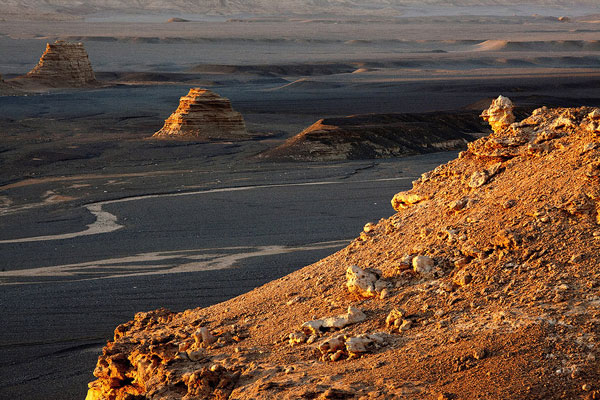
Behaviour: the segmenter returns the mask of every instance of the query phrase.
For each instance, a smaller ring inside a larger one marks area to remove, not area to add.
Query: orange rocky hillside
[[[365,227],[363,232],[346,248],[314,264],[229,301],[211,307],[174,313],[164,309],[136,314],[135,319],[116,327],[114,340],[107,344],[94,372],[98,379],[90,384],[88,399],[509,399],[600,399],[599,341],[600,337],[600,215],[600,108],[539,109],[523,121],[512,124],[511,105],[501,97],[485,115],[494,125],[495,133],[471,143],[458,158],[420,177],[410,191],[397,194],[392,202],[397,214]]]

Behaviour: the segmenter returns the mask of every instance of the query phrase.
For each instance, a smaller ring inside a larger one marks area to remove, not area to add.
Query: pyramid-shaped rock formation
[[[180,98],[180,103],[177,109],[166,121],[162,128],[151,137],[159,139],[198,140],[244,140],[252,137],[246,130],[245,124],[241,114],[233,110],[229,100],[209,90],[198,88],[192,88],[186,96]]]
[[[471,143],[458,158],[421,176],[410,191],[398,193],[391,202],[397,214],[364,227],[364,231],[346,248],[318,262],[222,304],[176,313],[164,309],[136,314],[135,319],[116,328],[113,340],[105,347],[94,372],[98,380],[90,384],[88,399],[330,399],[600,399],[600,266],[600,108],[577,108],[539,109],[523,121],[500,127],[490,135]]]
[[[38,63],[32,70],[17,80],[30,80],[45,86],[54,87],[79,87],[94,86],[98,84],[86,51],[82,43],[72,43],[59,40],[52,44],[48,43],[45,50]]]

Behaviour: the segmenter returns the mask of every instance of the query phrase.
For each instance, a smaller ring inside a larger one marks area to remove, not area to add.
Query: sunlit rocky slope
[[[522,399],[599,398],[600,272],[597,262],[600,251],[600,108],[539,109],[523,120],[512,124],[511,103],[500,97],[485,116],[494,125],[495,133],[475,141],[456,159],[420,177],[410,191],[397,194],[391,202],[397,214],[368,225],[348,247],[316,263],[224,303],[207,308],[175,313],[164,309],[138,313],[133,320],[117,327],[112,341],[105,348],[94,372],[98,379],[90,384],[88,399],[448,399]]]

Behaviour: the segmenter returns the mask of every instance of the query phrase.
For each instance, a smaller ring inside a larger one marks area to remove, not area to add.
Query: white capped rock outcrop
[[[246,140],[252,137],[247,131],[241,114],[233,110],[229,99],[220,96],[212,91],[200,88],[192,88],[187,95],[181,98],[177,109],[166,121],[162,128],[151,137],[158,139],[197,140]]]
[[[17,79],[20,80],[33,80],[40,84],[50,87],[82,87],[99,85],[96,78],[86,51],[82,43],[73,43],[59,40],[52,44],[48,43],[45,50],[38,63],[33,69],[24,76]]]
[[[513,114],[514,106],[511,100],[504,96],[500,95],[499,97],[493,100],[489,108],[482,113],[481,116],[484,120],[490,124],[494,132],[497,132],[515,122],[515,115]]]

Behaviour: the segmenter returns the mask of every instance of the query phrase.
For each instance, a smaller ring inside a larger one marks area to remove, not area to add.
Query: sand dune
[[[544,41],[518,41],[496,40],[487,40],[474,46],[473,49],[477,51],[596,51],[600,50],[600,41],[596,40],[592,41],[574,40]]]

